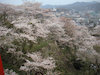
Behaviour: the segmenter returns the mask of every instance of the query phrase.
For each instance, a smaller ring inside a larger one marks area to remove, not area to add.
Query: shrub
[[[95,45],[94,47],[93,45],[94,50],[96,50],[99,54],[100,52],[100,46],[99,45]]]
[[[21,40],[23,39],[16,39],[12,42],[16,47],[17,45],[17,49],[18,49],[24,52],[24,53],[29,52],[33,52],[41,50],[42,48],[48,46],[48,41],[44,40],[43,39],[39,41],[38,39],[38,43],[34,43],[30,41],[29,41],[26,39]]]
[[[40,13],[36,14],[35,17],[37,19],[41,19],[39,18],[43,19],[43,15]]]
[[[0,47],[0,53],[2,58],[3,64],[4,69],[12,69],[17,73],[22,74],[20,75],[24,74],[25,75],[25,72],[21,71],[19,71],[19,67],[24,63],[25,63],[25,60],[23,59],[18,59],[16,55],[14,55],[11,53],[7,53],[6,51],[8,50],[9,46],[7,45],[2,45],[4,46]],[[10,61],[9,62],[9,60],[10,60]]]
[[[4,26],[8,28],[13,28],[14,27],[13,24],[12,25],[8,19],[8,16],[5,11],[3,14],[0,14],[0,19],[3,27]]]
[[[16,29],[16,33],[24,33],[23,29]]]
[[[14,27],[13,24],[12,24],[8,21],[6,21],[2,24],[8,28],[13,28]]]

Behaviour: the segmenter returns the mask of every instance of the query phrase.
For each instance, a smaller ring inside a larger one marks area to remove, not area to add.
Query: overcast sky
[[[76,2],[87,2],[96,1],[100,2],[100,0],[27,0],[28,1],[37,1],[42,3],[43,5],[46,4],[59,5],[70,4]],[[5,3],[18,5],[23,3],[23,1],[27,1],[25,0],[0,0],[1,3]]]

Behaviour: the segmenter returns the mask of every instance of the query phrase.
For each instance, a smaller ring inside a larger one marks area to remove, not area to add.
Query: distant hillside
[[[72,4],[66,5],[46,5],[41,7],[46,8],[60,8],[73,9],[80,11],[86,10],[85,11],[89,10],[100,11],[100,3],[98,2],[92,1],[94,2],[77,2]]]

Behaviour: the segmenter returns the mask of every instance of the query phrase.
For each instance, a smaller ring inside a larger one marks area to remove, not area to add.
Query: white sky
[[[70,4],[76,2],[87,2],[96,1],[100,2],[100,0],[27,0],[28,1],[37,1],[43,3],[41,4],[46,4],[59,5]],[[23,3],[23,1],[27,1],[25,0],[0,0],[1,3],[5,3],[18,5]]]

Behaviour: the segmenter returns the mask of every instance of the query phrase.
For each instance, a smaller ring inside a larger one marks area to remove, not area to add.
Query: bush
[[[43,14],[39,13],[35,15],[36,20],[37,19],[41,19],[39,18],[43,19],[43,17],[44,19]]]
[[[93,45],[94,50],[96,50],[96,52],[100,53],[100,46],[99,45],[95,45],[94,47]]]
[[[42,39],[39,41],[38,39],[38,43],[34,43],[30,41],[29,41],[26,39],[16,39],[12,42],[16,47],[17,45],[17,49],[18,49],[24,52],[24,53],[29,52],[33,52],[41,50],[42,48],[48,46],[48,41]]]
[[[12,24],[8,21],[6,21],[2,24],[8,28],[13,28],[14,27],[13,24]]]
[[[3,64],[4,69],[13,69],[15,72],[21,74],[19,75],[24,75],[22,74],[26,75],[25,74],[25,72],[21,71],[19,71],[20,66],[24,63],[25,63],[25,60],[23,59],[18,59],[16,55],[14,55],[11,53],[7,53],[6,51],[8,50],[9,46],[7,45],[2,45],[4,46],[0,47],[0,53],[2,58]],[[10,61],[9,62],[9,60],[10,60]]]
[[[14,27],[13,24],[12,25],[8,19],[8,15],[5,13],[2,14],[0,14],[0,20],[2,24],[1,25],[6,27],[9,28],[13,28]]]
[[[16,33],[24,33],[23,29],[16,29]]]

